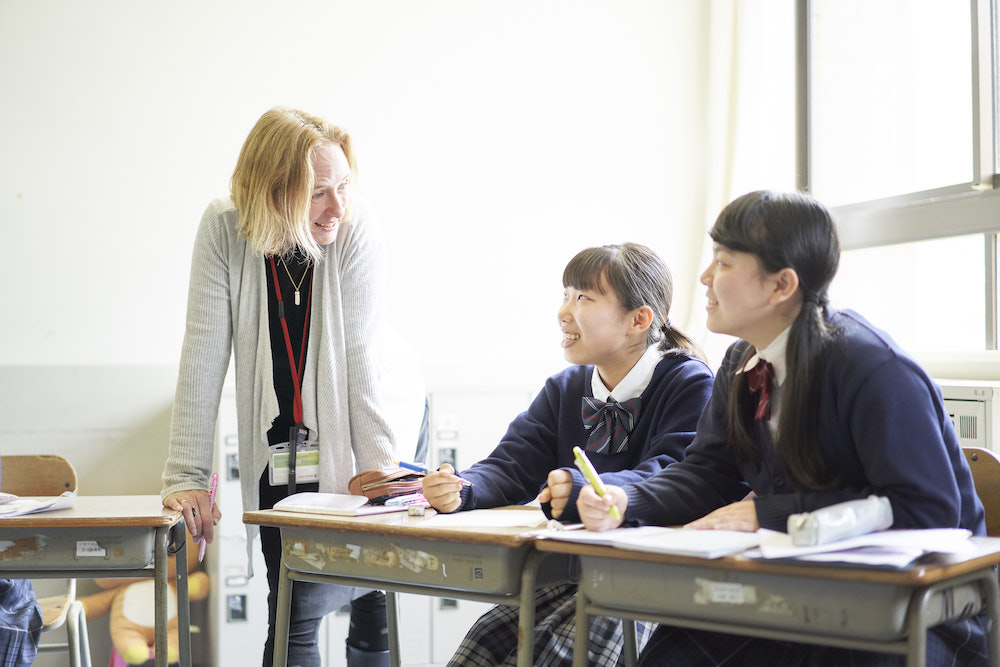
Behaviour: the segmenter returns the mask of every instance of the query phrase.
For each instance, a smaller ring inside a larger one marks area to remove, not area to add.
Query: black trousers
[[[287,662],[290,667],[321,667],[322,663],[318,647],[318,631],[322,618],[338,608],[337,599],[342,588],[333,585],[296,581],[292,590]],[[388,649],[385,598],[381,590],[372,592],[351,601],[351,622],[347,643],[354,648],[366,651],[383,651]],[[260,527],[262,550],[267,568],[268,594],[268,633],[265,645],[263,663],[264,667],[271,667],[273,661],[276,609],[281,552],[280,532],[278,528]],[[271,509],[274,504],[288,495],[286,486],[270,486],[266,469],[259,482],[260,509]],[[318,492],[318,483],[296,485],[296,492]]]

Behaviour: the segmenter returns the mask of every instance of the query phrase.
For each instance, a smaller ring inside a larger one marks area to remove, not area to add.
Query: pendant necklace
[[[311,264],[307,263],[305,269],[297,285],[295,282],[284,259],[282,257],[281,262],[294,288],[294,302],[296,306],[300,306],[300,288],[303,283],[305,278],[309,271],[310,265]]]

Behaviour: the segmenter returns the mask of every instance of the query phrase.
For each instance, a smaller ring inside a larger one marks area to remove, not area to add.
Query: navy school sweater
[[[937,387],[924,370],[889,337],[853,311],[831,311],[831,318],[840,331],[832,343],[824,375],[816,380],[822,383],[818,445],[828,469],[837,472],[835,488],[824,490],[800,489],[778,458],[766,424],[758,422],[751,431],[761,463],[741,461],[726,443],[726,414],[733,369],[749,346],[745,340],[732,344],[717,375],[711,399],[697,427],[698,433],[683,461],[625,489],[629,499],[625,520],[637,524],[678,525],[700,518],[720,506],[742,499],[748,487],[756,493],[755,504],[761,527],[785,531],[789,514],[816,510],[835,503],[878,495],[889,498],[894,516],[893,528],[965,528],[977,535],[985,535],[984,512],[956,434]]]
[[[585,481],[574,465],[573,446],[586,446],[588,435],[581,418],[581,403],[584,396],[592,397],[591,383],[594,366],[572,366],[549,378],[527,410],[516,417],[498,445],[488,457],[461,472],[460,476],[472,482],[474,486],[463,488],[461,510],[493,507],[531,502],[546,484],[548,472],[563,467],[573,473],[574,487],[560,521],[579,521],[575,501]],[[638,420],[623,453],[587,454],[606,484],[622,485],[643,479],[681,459],[694,436],[697,423],[711,393],[713,376],[706,363],[675,352],[663,358],[656,367],[649,384],[642,394]]]

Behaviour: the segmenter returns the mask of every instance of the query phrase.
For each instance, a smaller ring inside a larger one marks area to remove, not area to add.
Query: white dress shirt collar
[[[606,403],[611,395],[619,402],[639,397],[646,388],[651,380],[654,370],[662,359],[662,354],[658,349],[658,343],[649,347],[617,386],[611,390],[606,387],[595,366],[592,376],[592,389],[593,397]]]

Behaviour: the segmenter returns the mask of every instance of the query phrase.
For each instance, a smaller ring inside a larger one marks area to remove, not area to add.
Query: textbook
[[[407,511],[410,506],[429,506],[420,493],[394,498],[381,505],[370,505],[368,497],[345,494],[302,492],[287,497],[274,505],[275,510],[344,516],[360,516],[402,511]]]
[[[566,531],[562,530],[543,531],[535,536],[541,539],[552,539],[615,547],[621,549],[707,558],[711,559],[742,552],[759,544],[758,534],[739,531],[715,530],[702,530],[653,526],[642,526],[633,528],[621,528],[600,532],[581,530]]]

